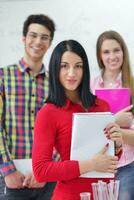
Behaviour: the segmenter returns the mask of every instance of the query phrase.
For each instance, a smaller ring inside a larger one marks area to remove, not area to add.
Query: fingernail
[[[109,145],[109,143],[108,143],[104,146],[108,147]]]
[[[110,135],[106,135],[106,138],[109,139],[110,139]]]
[[[104,133],[105,134],[109,133],[105,130]]]

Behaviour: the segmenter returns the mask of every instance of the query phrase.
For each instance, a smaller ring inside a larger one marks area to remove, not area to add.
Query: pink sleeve
[[[101,75],[99,75],[95,77],[91,80],[90,85],[91,90],[93,94],[95,94],[95,90],[98,89],[102,88],[102,85],[101,87],[100,82],[102,82],[102,80]]]
[[[62,181],[74,179],[80,175],[78,161],[72,161],[68,160],[64,161],[59,161],[57,162],[52,160],[53,147],[55,142],[56,132],[56,114],[50,110],[48,108],[47,110],[45,106],[38,112],[38,114],[36,118],[34,132],[34,139],[32,157],[33,171],[36,178],[39,182],[56,181]]]
[[[90,83],[90,87],[93,94],[95,94],[95,90],[97,86],[96,83],[97,85],[96,78],[92,79],[91,79]]]

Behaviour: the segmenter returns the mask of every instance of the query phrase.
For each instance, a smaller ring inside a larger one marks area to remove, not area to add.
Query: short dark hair
[[[88,59],[85,51],[81,44],[74,40],[66,40],[61,42],[60,42],[54,49],[50,59],[49,68],[49,94],[47,99],[46,102],[50,102],[55,104],[56,105],[61,107],[65,105],[66,101],[66,97],[64,89],[59,80],[59,78],[60,68],[62,55],[67,51],[75,53],[82,58],[83,64],[83,76],[82,81],[79,87],[79,92],[82,103],[85,108],[89,108],[93,103],[94,105],[95,99],[96,98],[90,91],[90,75]]]
[[[23,36],[25,37],[27,35],[28,29],[30,25],[31,24],[35,23],[45,26],[50,32],[51,40],[53,39],[55,30],[55,24],[53,20],[46,15],[42,14],[31,14],[33,15],[29,15],[25,21],[23,27]]]

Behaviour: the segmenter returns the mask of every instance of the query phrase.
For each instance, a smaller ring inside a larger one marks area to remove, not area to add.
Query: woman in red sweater
[[[71,133],[72,127],[72,113],[79,112],[108,112],[110,109],[107,103],[97,98],[89,91],[89,84],[90,80],[88,59],[84,49],[77,41],[71,40],[63,41],[56,46],[51,56],[49,68],[49,94],[46,105],[39,111],[36,119],[34,133],[33,156],[33,168],[36,179],[40,182],[57,181],[57,185],[53,195],[52,200],[80,200],[80,192],[92,192],[91,187],[91,183],[99,180],[99,179],[85,178],[78,177],[81,175],[90,171],[109,172],[114,173],[117,168],[118,158],[115,156],[108,156],[106,153],[108,147],[105,147],[97,154],[92,157],[92,159],[86,160],[70,160]],[[52,160],[53,147],[57,150],[61,156],[61,160],[57,162]],[[109,179],[101,179],[104,181],[109,181]],[[116,127],[116,124],[112,125]]]

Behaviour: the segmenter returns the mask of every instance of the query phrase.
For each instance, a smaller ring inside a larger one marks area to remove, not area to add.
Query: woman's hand
[[[104,130],[105,136],[106,134],[107,139],[109,139],[116,142],[117,143],[118,143],[122,144],[123,142],[122,134],[122,130],[118,124],[114,123],[109,123]]]
[[[104,132],[106,135],[107,139],[110,139],[115,142],[115,155],[119,155],[122,150],[123,138],[123,134],[122,130],[119,126],[119,125],[115,123],[111,123],[109,124],[108,124],[104,131]]]
[[[117,156],[113,156],[107,155],[107,153],[108,145],[106,145],[103,149],[92,158],[93,167],[93,171],[103,172],[116,173],[117,170],[118,158]]]
[[[134,117],[132,111],[131,110],[133,107],[133,105],[131,105],[127,107],[116,113],[115,116],[116,123],[121,127],[131,127],[132,123]]]
[[[106,145],[104,148],[90,159],[88,160],[79,161],[80,174],[82,174],[93,171],[104,172],[112,173],[116,173],[117,170],[118,158],[119,157],[115,156],[107,155],[108,146],[110,145]]]

